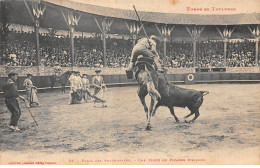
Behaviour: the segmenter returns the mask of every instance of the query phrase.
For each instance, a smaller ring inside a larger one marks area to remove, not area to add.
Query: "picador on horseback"
[[[148,38],[144,38],[140,39],[136,45],[134,47],[131,55],[129,67],[127,71],[133,71],[133,70],[135,66],[136,61],[139,55],[140,56],[147,58],[151,58],[155,64],[158,71],[159,72],[164,72],[164,70],[162,68],[160,57],[157,51],[156,50],[156,46],[160,41],[160,40],[157,36],[153,35],[152,34],[148,40]]]
[[[132,78],[133,74],[133,70],[135,73],[135,77],[138,83],[138,89],[137,93],[140,100],[144,108],[146,115],[147,122],[146,126],[146,130],[151,130],[151,117],[154,116],[156,111],[158,107],[163,106],[168,107],[171,113],[174,117],[177,123],[179,123],[179,120],[174,111],[174,107],[187,107],[192,112],[184,118],[185,119],[195,114],[195,117],[188,121],[184,121],[188,123],[193,123],[197,119],[200,114],[199,109],[203,102],[203,97],[210,92],[204,91],[198,91],[190,89],[181,88],[169,83],[164,72],[160,63],[159,55],[156,51],[156,42],[159,42],[159,39],[153,35],[149,38],[142,39],[134,46],[131,57],[131,63],[128,70],[126,72],[128,78]],[[145,98],[148,94],[151,98],[150,105],[149,109],[146,104]],[[152,45],[150,48],[148,43],[149,41]]]
[[[157,51],[156,52],[156,47],[160,40],[157,36],[151,34],[150,38],[144,38],[140,39],[136,45],[133,48],[128,69],[126,71],[127,74],[132,74],[134,70],[136,79],[138,78],[138,75],[142,69],[146,68],[153,69],[157,72],[160,73],[164,73],[164,70],[161,63],[160,57]],[[149,92],[150,96],[152,94],[159,99],[160,95],[157,89],[158,88],[158,84],[153,82],[151,77],[150,77],[148,82],[152,92]]]
[[[188,118],[194,114],[196,116],[191,120],[185,122],[192,123],[197,119],[200,114],[199,109],[202,104],[203,100],[203,96],[210,92],[204,91],[198,91],[190,89],[181,88],[169,83],[160,62],[160,57],[156,50],[156,43],[160,42],[159,38],[154,35],[148,37],[144,27],[136,10],[133,5],[136,14],[145,34],[145,38],[139,40],[137,44],[133,48],[130,60],[130,64],[128,70],[126,70],[126,74],[128,79],[132,79],[133,75],[133,71],[135,71],[135,77],[138,83],[138,89],[137,93],[140,100],[144,108],[146,115],[146,130],[151,130],[151,116],[154,116],[156,111],[158,107],[163,106],[168,107],[171,113],[174,117],[178,124],[179,120],[174,112],[174,107],[188,107],[191,113],[184,118]],[[146,104],[145,98],[148,94],[151,98],[149,109]]]

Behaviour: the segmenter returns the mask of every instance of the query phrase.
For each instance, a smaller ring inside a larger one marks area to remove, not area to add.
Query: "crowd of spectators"
[[[75,39],[75,64],[80,67],[103,67],[103,45],[100,37],[96,37],[92,39],[87,39],[81,38]],[[127,67],[128,66],[131,49],[132,44],[130,40],[108,38],[107,40],[106,38],[107,45],[106,54],[107,66],[111,68]]]
[[[47,66],[53,66],[58,63],[60,66],[65,67],[71,66],[72,61],[71,60],[71,52],[70,41],[69,37],[51,37],[45,34],[40,37],[40,43],[45,44],[41,48],[41,52],[42,54],[41,59],[41,64]],[[91,38],[79,37],[74,37],[74,60],[75,66],[82,67],[103,67],[103,45],[100,36],[97,35]],[[126,67],[129,61],[128,61],[131,49],[129,43],[132,41],[121,39],[113,39],[110,38],[106,39],[107,43],[106,55],[107,66],[112,68],[122,67]]]
[[[231,43],[228,45],[227,64],[230,67],[252,67],[256,65],[256,63],[259,67],[260,63],[260,60],[258,59],[259,60],[258,63],[256,62],[255,57],[255,42],[247,41],[235,43]]]
[[[201,68],[211,68],[224,67],[224,43],[220,41],[208,41],[204,42],[196,42],[196,67]],[[255,56],[255,42],[250,41],[246,40],[242,42],[231,42],[227,43],[227,52],[226,65],[229,67],[252,67],[256,65]],[[176,68],[188,68],[193,67],[193,43],[189,42],[174,42],[176,43],[171,43],[166,47],[168,48],[166,60],[166,66]],[[258,60],[258,66],[260,63]]]
[[[0,65],[13,66],[36,66],[36,56],[35,37],[32,32],[17,32],[13,30],[9,32],[7,37],[5,41],[1,41],[0,45],[1,49],[1,53]],[[62,67],[67,67],[71,66],[71,53],[70,40],[68,36],[61,36],[57,37],[51,36],[45,33],[46,34],[40,34],[39,41],[40,39],[40,61],[41,65],[48,66],[55,66],[55,64],[59,64]],[[75,65],[79,67],[103,67],[103,46],[100,35],[96,35],[92,38],[80,37],[74,37],[74,47],[75,45],[74,55]],[[113,39],[108,36],[107,43],[107,51],[106,49],[107,56],[106,58],[108,67],[126,67],[129,62],[129,58],[131,53],[132,43],[130,40],[120,39]]]
[[[13,66],[32,66],[36,65],[35,36],[33,32],[22,32],[11,30],[5,40],[0,42],[1,53],[0,65]],[[58,64],[62,67],[67,67],[71,66],[71,53],[70,40],[68,36],[51,36],[46,33],[44,34],[40,34],[40,64],[46,66],[54,66]],[[75,54],[74,62],[77,67],[103,67],[103,46],[100,34],[97,34],[90,38],[82,37],[82,36],[74,38]],[[223,54],[224,50],[224,44],[220,41],[208,41],[204,42],[197,42],[196,47],[196,67],[204,68],[219,67],[224,67],[224,58]],[[227,54],[226,65],[230,67],[251,67],[256,65],[255,56],[255,42],[246,40],[242,42],[229,42],[227,45]],[[107,66],[111,68],[128,67],[132,46],[132,42],[131,39],[126,39],[122,38],[118,39],[108,37],[106,41],[107,48],[106,53]],[[165,60],[166,62],[165,66],[175,68],[189,68],[193,67],[193,42],[172,42],[167,44],[167,52]],[[158,49],[160,55],[163,56],[162,45]]]
[[[168,43],[170,44],[166,47],[168,48],[166,56],[166,67],[181,68],[188,68],[193,67],[193,55],[192,50],[193,52],[193,47],[192,43],[186,42],[177,42],[173,43]],[[159,55],[163,55],[161,51]]]
[[[1,54],[0,65],[15,66],[19,66],[17,65],[24,66],[31,66],[35,65],[36,61],[35,59],[36,53],[34,40],[33,35],[31,32],[21,32],[11,31],[8,33],[8,37],[6,37],[6,39],[1,41],[0,44],[1,49],[0,54]]]
[[[200,68],[211,68],[224,67],[224,58],[223,54],[224,50],[224,46],[223,42],[199,42],[197,46],[197,51],[196,55],[197,57],[197,66]]]

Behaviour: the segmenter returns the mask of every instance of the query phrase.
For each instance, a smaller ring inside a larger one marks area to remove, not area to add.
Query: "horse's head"
[[[67,77],[69,77],[72,73],[74,71],[67,71],[63,74]]]

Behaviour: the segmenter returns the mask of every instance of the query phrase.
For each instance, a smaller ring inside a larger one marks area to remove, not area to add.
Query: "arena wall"
[[[38,66],[40,67],[32,66],[0,66],[0,77],[7,77],[7,74],[11,72],[15,72],[19,74],[19,76],[26,76],[26,74],[30,73],[34,75],[35,76],[48,76],[53,75],[54,69],[54,67],[50,67]],[[226,73],[260,73],[260,67],[235,67],[229,68],[230,67],[226,68]],[[89,75],[94,75],[97,68],[74,67],[73,67],[62,67],[63,72],[65,72],[71,70],[80,71],[81,73],[85,73]],[[102,68],[102,74],[105,75],[116,75],[125,74],[125,68]],[[178,74],[195,73],[195,69],[193,68],[168,68],[168,74]]]
[[[216,72],[206,72],[202,73],[193,73],[167,74],[167,78],[169,82],[177,84],[190,84],[211,83],[239,83],[243,82],[245,83],[256,82],[260,82],[260,73],[236,73]],[[135,79],[127,79],[125,74],[102,74],[102,75],[107,86],[121,86],[136,85],[137,83]],[[49,89],[51,84],[50,80],[50,76],[38,76],[36,75],[32,77],[32,80],[35,86],[39,88],[40,90]],[[18,79],[17,83],[19,91],[20,90],[24,90],[23,83],[23,82],[26,77],[25,75],[23,76],[19,76]],[[7,77],[0,77],[0,92],[4,91],[3,90],[3,86],[5,83],[7,79]],[[90,82],[92,82],[91,80],[94,74],[93,73],[88,76]],[[54,87],[60,87],[60,83],[55,83]],[[68,81],[66,86],[70,86]]]
[[[260,67],[241,67],[239,68],[227,68],[225,72],[205,72],[195,73],[195,68],[169,68],[167,74],[167,78],[170,82],[177,83],[188,84],[205,83],[242,82],[260,82]],[[45,89],[50,88],[50,77],[53,73],[54,67],[46,67],[42,66],[38,67],[32,66],[0,66],[0,92],[4,91],[3,90],[3,86],[7,79],[7,74],[11,72],[15,72],[19,74],[17,84],[19,90],[24,90],[23,83],[24,79],[26,78],[26,74],[30,73],[34,75],[32,79],[34,85],[41,89]],[[115,86],[136,84],[136,79],[127,79],[125,73],[125,69],[121,68],[102,68],[102,75],[104,78],[105,83],[109,86]],[[96,68],[72,67],[62,67],[63,71],[73,70],[88,74],[90,82],[95,73]],[[60,83],[55,83],[54,87],[60,87]],[[69,86],[69,81],[66,85]]]

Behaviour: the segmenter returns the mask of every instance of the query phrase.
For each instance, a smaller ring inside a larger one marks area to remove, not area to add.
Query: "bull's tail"
[[[200,92],[202,95],[203,96],[207,95],[208,94],[210,93],[207,91],[200,91]]]
[[[157,100],[161,99],[161,95],[160,94],[155,88],[153,81],[149,81],[146,85],[147,85],[147,89],[149,94],[153,99],[157,99]]]

